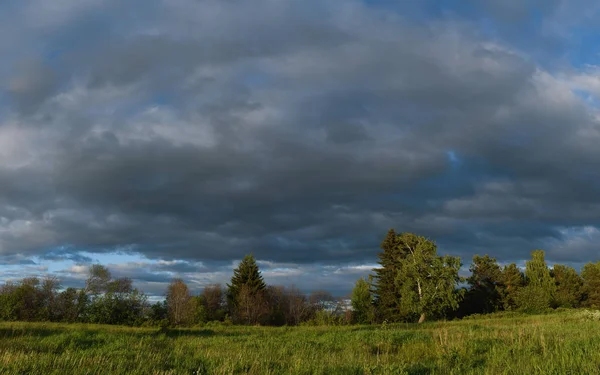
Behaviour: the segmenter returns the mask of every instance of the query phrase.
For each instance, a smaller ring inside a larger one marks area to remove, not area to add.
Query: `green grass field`
[[[29,323],[0,323],[0,374],[304,374],[600,374],[600,313],[581,311],[565,311],[549,315],[525,316],[499,316],[461,321],[426,323],[422,325],[394,325],[331,327],[270,327],[210,326],[159,333],[156,328],[135,328],[108,326]]]

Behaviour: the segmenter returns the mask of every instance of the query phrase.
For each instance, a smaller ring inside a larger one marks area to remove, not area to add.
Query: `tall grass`
[[[0,323],[0,374],[290,374],[600,374],[600,314],[583,311],[567,311],[555,314],[534,316],[500,316],[449,322],[440,322],[417,325],[352,326],[348,327],[260,327],[220,326],[175,330],[159,333],[157,329],[90,325],[74,325],[31,323]]]

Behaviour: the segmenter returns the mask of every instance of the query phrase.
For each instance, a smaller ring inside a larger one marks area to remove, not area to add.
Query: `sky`
[[[435,239],[439,253],[460,256],[467,270],[473,254],[491,254],[501,263],[523,263],[533,249],[545,249],[549,263],[581,264],[600,260],[600,54],[600,5],[580,0],[432,0],[412,1],[370,0],[6,0],[0,2],[0,281],[32,275],[57,275],[65,286],[82,286],[90,263],[106,264],[116,277],[132,277],[135,286],[153,296],[162,296],[171,278],[182,277],[196,293],[210,283],[226,283],[242,256],[253,252],[268,284],[295,285],[305,291],[326,289],[340,296],[350,291],[354,282],[375,267],[380,243],[390,228]]]

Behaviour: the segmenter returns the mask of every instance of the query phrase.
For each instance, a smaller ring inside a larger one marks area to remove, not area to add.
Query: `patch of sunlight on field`
[[[136,328],[94,325],[26,323],[0,323],[0,374],[296,374],[592,374],[600,372],[600,314],[583,311],[564,311],[549,315],[525,316],[506,314],[461,321],[377,326],[319,327],[274,327],[207,326],[202,328],[173,330],[163,334],[154,328]]]

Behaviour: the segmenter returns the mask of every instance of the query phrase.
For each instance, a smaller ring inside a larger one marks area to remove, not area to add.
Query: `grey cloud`
[[[148,21],[129,23],[114,11],[116,32],[60,57],[60,84],[42,74],[13,85],[13,120],[29,126],[0,125],[19,147],[6,156],[0,151],[0,253],[88,262],[77,251],[108,252],[125,249],[155,259],[183,261],[138,269],[118,268],[115,272],[137,279],[156,292],[175,274],[200,273],[195,285],[225,277],[224,269],[203,268],[199,262],[228,263],[251,251],[263,261],[297,264],[320,275],[304,285],[311,288],[327,282],[339,289],[359,272],[326,273],[323,265],[372,263],[388,228],[421,233],[436,239],[441,251],[461,255],[465,262],[475,253],[490,253],[502,260],[524,260],[533,247],[548,246],[552,258],[580,261],[570,250],[584,247],[561,232],[562,227],[598,226],[597,127],[594,110],[572,92],[568,82],[537,64],[516,47],[487,38],[462,19],[432,20],[425,25],[390,16],[356,2],[264,2],[261,14],[251,18],[249,5],[238,2],[151,3],[143,12]],[[46,250],[62,246],[70,250],[59,254]],[[60,46],[62,32],[51,40]],[[273,282],[286,279],[272,272]],[[65,20],[64,29],[77,27]]]
[[[35,263],[32,259],[30,259],[18,254],[14,254],[16,255],[0,256],[0,265],[36,265],[36,261]]]
[[[57,78],[53,70],[49,67],[38,61],[28,61],[24,62],[20,62],[14,77],[9,84],[8,91],[14,103],[14,107],[19,111],[23,113],[30,113],[37,110],[40,105],[55,92],[57,84]]]
[[[91,257],[81,254],[76,251],[73,251],[73,249],[66,248],[59,251],[53,251],[45,253],[40,258],[46,261],[64,261],[66,260],[74,262],[76,264],[89,264],[93,263],[93,259]]]

